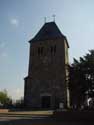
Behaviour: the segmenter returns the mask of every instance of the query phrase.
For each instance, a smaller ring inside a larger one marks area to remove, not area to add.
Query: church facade
[[[25,105],[26,107],[35,108],[48,109],[52,109],[59,108],[61,104],[62,105],[61,107],[65,108],[70,106],[69,92],[68,85],[68,69],[67,67],[69,63],[68,54],[68,50],[69,46],[68,42],[66,38],[61,32],[55,22],[48,22],[47,24],[46,22],[35,36],[34,38],[29,41],[30,45],[30,51],[29,62],[28,75],[25,79],[24,92],[24,99]]]

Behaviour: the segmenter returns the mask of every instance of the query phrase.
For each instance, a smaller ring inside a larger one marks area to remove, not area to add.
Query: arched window
[[[40,57],[41,50],[40,52],[40,47],[38,47],[38,54]]]
[[[54,47],[54,56],[56,52],[56,44]]]
[[[45,48],[41,47],[38,47],[38,53],[39,57],[41,55],[43,55],[43,49]]]
[[[50,47],[51,53],[51,54],[55,55],[56,51],[56,45]]]
[[[43,47],[41,47],[41,55],[43,55]]]
[[[52,55],[53,52],[53,46],[50,47],[51,53]]]

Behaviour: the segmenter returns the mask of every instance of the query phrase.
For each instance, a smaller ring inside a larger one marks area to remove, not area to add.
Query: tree
[[[86,96],[90,97],[94,97],[94,50],[90,50],[88,54],[87,53],[84,57],[80,57],[79,61],[75,59],[74,60],[73,64],[70,67],[70,86],[71,98],[72,102],[71,100],[72,105],[77,105],[75,106],[79,107],[84,103]]]
[[[0,102],[2,106],[3,104],[3,107],[7,107],[11,102],[12,104],[12,101],[8,95],[6,90],[2,90],[4,91],[0,91]]]

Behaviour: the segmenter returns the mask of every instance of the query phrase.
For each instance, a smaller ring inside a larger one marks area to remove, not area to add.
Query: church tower
[[[24,101],[26,106],[32,108],[55,109],[56,108],[58,108],[62,104],[64,108],[69,107],[69,99],[68,80],[68,69],[67,67],[69,63],[68,54],[68,49],[69,47],[68,42],[66,38],[61,32],[55,22],[48,22],[47,24],[46,22],[35,36],[34,38],[29,41],[30,45],[29,67],[28,71],[28,75],[25,79],[24,96]]]

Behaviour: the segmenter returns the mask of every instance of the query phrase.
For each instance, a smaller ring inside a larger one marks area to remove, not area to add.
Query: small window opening
[[[38,54],[40,57],[40,46],[38,49]]]
[[[55,46],[51,46],[50,50],[51,48],[51,54],[54,54],[55,56],[56,50],[56,44]]]
[[[41,55],[43,55],[43,47],[41,47]]]
[[[56,52],[56,44],[54,47],[54,56]]]
[[[53,46],[51,46],[50,50],[51,48],[51,55],[53,52]]]

